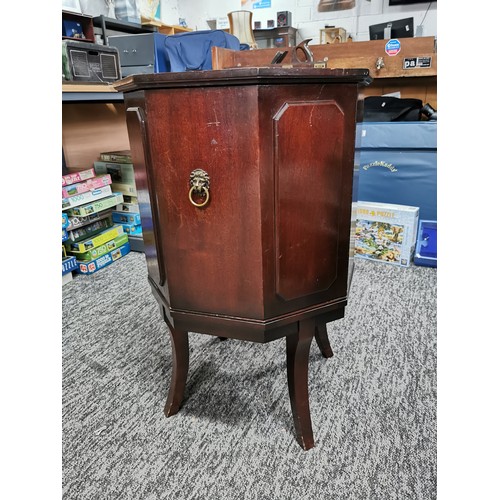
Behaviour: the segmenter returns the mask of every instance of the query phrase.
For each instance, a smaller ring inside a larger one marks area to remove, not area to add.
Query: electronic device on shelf
[[[369,32],[370,40],[376,40],[414,37],[414,17],[400,19],[369,26]]]

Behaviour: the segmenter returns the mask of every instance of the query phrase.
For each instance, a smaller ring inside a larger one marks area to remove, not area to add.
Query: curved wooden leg
[[[315,336],[316,342],[323,356],[326,358],[332,357],[333,355],[327,332],[326,324],[321,324],[323,325],[316,326],[315,332]]]
[[[310,415],[308,388],[308,368],[309,354],[311,342],[315,332],[315,320],[299,321],[299,331],[292,335],[286,336],[288,386],[297,439],[304,450],[308,450],[314,446],[314,440]]]
[[[189,363],[189,349],[188,332],[169,328],[172,342],[172,352],[173,360],[171,381],[167,401],[164,410],[165,415],[168,417],[177,413],[181,405],[187,378]]]

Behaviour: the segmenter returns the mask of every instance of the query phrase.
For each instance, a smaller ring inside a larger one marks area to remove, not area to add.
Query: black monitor
[[[391,27],[390,38],[405,38],[414,36],[414,20],[412,16],[411,18],[407,18],[378,24],[369,26],[369,30],[370,40],[377,40],[384,39],[384,30],[389,27]]]

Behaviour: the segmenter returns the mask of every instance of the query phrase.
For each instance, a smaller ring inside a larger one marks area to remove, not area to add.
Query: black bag
[[[420,121],[423,103],[420,99],[410,98],[404,98],[377,96],[369,96],[364,99],[364,108],[363,121],[372,122],[413,121]]]

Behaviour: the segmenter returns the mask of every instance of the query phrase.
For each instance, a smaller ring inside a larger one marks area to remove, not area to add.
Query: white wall
[[[319,0],[271,0],[271,8],[261,9],[253,9],[253,21],[261,21],[263,27],[267,27],[267,20],[272,19],[276,22],[276,13],[280,11],[290,11],[292,15],[292,26],[298,29],[298,38],[297,43],[306,38],[313,38],[311,44],[319,43],[319,31],[326,24],[344,28],[357,41],[369,40],[368,26],[374,24],[413,16],[415,27],[421,24],[425,14],[422,36],[437,36],[437,2],[433,1],[428,9],[430,2],[407,6],[389,7],[388,0],[356,0],[356,8],[349,10],[324,13],[318,13],[317,8]],[[184,18],[190,28],[198,30],[210,29],[206,20],[226,16],[228,12],[235,10],[250,10],[249,7],[241,7],[241,0],[161,0],[162,21],[168,24],[178,24],[179,17]]]

